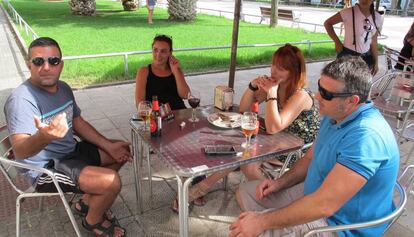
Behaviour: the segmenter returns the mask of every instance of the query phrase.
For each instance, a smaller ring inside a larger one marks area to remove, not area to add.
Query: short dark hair
[[[160,41],[165,42],[169,45],[170,49],[170,52],[173,51],[173,46],[172,37],[167,35],[162,34],[158,34],[154,37],[152,45],[153,46],[156,41]]]
[[[38,47],[38,46],[42,47],[49,46],[53,46],[57,48],[58,50],[60,55],[59,55],[61,58],[62,54],[59,44],[53,39],[48,37],[42,37],[35,39],[30,45],[28,51],[28,58],[32,57],[31,56],[31,52],[33,47]]]
[[[352,93],[358,95],[360,99],[359,103],[363,103],[367,101],[369,97],[369,94],[372,82],[372,76],[367,64],[363,61],[361,57],[357,56],[343,56],[326,65],[322,70],[322,74],[331,78],[345,83],[345,89],[341,92]]]

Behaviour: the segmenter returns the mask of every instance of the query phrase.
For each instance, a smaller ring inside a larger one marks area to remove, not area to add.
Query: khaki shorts
[[[294,201],[304,196],[304,184],[302,183],[298,184],[287,189],[282,190],[276,193],[271,194],[266,198],[262,200],[257,200],[255,194],[256,188],[262,181],[252,181],[245,183],[241,184],[239,189],[241,198],[244,206],[247,210],[251,211],[255,211],[259,213],[264,213],[273,211],[287,206]],[[281,229],[267,230],[259,236],[263,237],[292,237],[301,236],[308,231],[315,228],[328,226],[327,221],[323,218],[308,223],[291,227]],[[334,237],[339,236],[335,233],[322,233],[315,236],[326,237]]]

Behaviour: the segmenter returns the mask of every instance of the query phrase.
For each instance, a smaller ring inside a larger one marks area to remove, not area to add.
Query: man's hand
[[[229,237],[255,237],[260,235],[264,230],[262,227],[262,223],[263,224],[260,220],[260,215],[254,212],[243,212],[239,217],[237,221],[232,224],[229,229],[230,229]]]
[[[67,133],[69,129],[68,126],[67,122],[66,113],[61,113],[55,117],[49,125],[46,124],[41,122],[40,118],[38,116],[34,116],[35,125],[38,130],[38,132],[39,136],[46,140],[46,141],[51,142],[51,141],[63,138]]]
[[[130,142],[122,141],[117,140],[110,143],[110,145],[107,150],[108,154],[117,162],[120,163],[128,161],[131,162],[132,160],[132,155],[130,149]]]
[[[277,180],[267,179],[265,180],[263,180],[256,188],[256,197],[260,200],[261,200],[271,193],[279,191],[280,187],[279,183]]]

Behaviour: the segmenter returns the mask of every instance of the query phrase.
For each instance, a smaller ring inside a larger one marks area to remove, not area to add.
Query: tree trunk
[[[278,13],[278,0],[272,0],[271,3],[271,12],[270,23],[270,27],[274,28],[275,27],[277,26],[278,22],[278,17],[277,19]]]
[[[90,16],[95,15],[96,11],[96,4],[95,0],[70,0],[69,2],[69,6],[70,4],[72,14],[77,15],[81,15]]]
[[[168,6],[169,20],[176,21],[191,21],[195,19],[197,14],[196,9],[196,0],[168,0]]]

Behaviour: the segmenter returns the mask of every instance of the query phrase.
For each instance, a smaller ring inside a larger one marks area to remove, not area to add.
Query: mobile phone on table
[[[236,154],[236,151],[233,145],[205,145],[204,148],[205,153],[208,155],[232,155]]]

